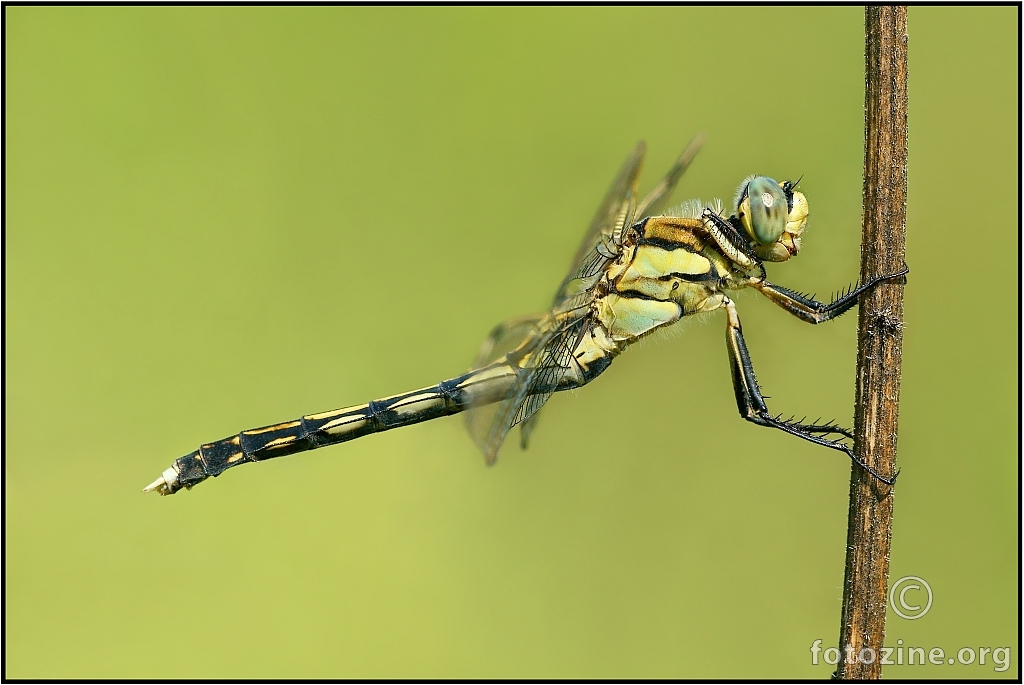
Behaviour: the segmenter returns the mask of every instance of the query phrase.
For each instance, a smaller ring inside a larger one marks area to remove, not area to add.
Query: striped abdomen
[[[359,437],[461,412],[473,406],[481,406],[507,398],[516,378],[516,369],[505,363],[497,363],[440,383],[434,386],[347,408],[304,416],[296,420],[270,426],[248,430],[227,438],[203,445],[197,450],[177,460],[148,490],[157,490],[162,494],[171,494],[184,487],[191,487],[236,465],[266,460],[351,440]]]

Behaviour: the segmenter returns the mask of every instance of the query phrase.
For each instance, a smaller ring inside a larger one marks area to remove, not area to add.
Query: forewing
[[[641,141],[635,147],[623,164],[596,213],[578,249],[569,272],[555,295],[551,317],[514,320],[498,327],[486,341],[475,366],[494,362],[519,346],[529,354],[517,369],[517,378],[507,399],[494,404],[471,408],[467,416],[467,427],[489,463],[494,463],[501,446],[512,427],[523,423],[523,446],[536,422],[536,414],[557,388],[561,375],[572,370],[574,351],[591,323],[587,317],[566,315],[568,311],[585,307],[606,264],[617,255],[619,234],[632,218],[636,207],[636,183],[645,153],[645,144]],[[564,313],[561,317],[554,317],[555,310]]]
[[[574,257],[571,268],[555,296],[553,304],[557,305],[576,294],[593,286],[588,280],[598,277],[606,264],[616,256],[618,233],[631,220],[635,201],[636,182],[643,163],[646,147],[644,142],[640,140],[624,162],[596,213]]]
[[[703,145],[705,138],[704,133],[698,133],[690,142],[662,180],[648,194],[636,207],[636,214],[637,220],[646,216],[654,216],[662,210],[667,202],[674,187],[677,183]]]

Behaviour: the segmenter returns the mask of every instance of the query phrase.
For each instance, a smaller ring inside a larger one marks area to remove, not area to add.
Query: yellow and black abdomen
[[[434,386],[342,409],[304,416],[289,422],[244,431],[224,439],[202,445],[199,449],[177,460],[165,474],[163,486],[153,487],[163,494],[171,494],[183,487],[190,487],[210,477],[215,477],[232,467],[245,463],[261,461],[348,441],[356,438],[461,412],[469,408],[499,401],[507,397],[516,377],[516,370],[507,364],[497,363],[442,382]]]

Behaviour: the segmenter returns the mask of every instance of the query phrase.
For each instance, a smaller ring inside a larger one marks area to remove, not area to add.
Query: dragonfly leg
[[[898,473],[890,477],[883,476],[861,460],[850,447],[839,439],[827,439],[822,434],[835,434],[847,438],[852,438],[852,433],[832,424],[809,424],[783,419],[770,413],[760,390],[742,332],[740,321],[734,303],[727,299],[724,303],[728,318],[727,325],[727,342],[734,388],[739,412],[744,419],[759,425],[778,429],[814,443],[843,452],[855,463],[881,482],[890,485],[894,483]]]
[[[717,214],[709,208],[705,208],[701,217],[706,233],[711,237],[726,256],[744,268],[751,269],[760,264],[750,251],[748,241],[742,237],[731,223]],[[763,266],[760,266],[761,274],[764,274]]]
[[[860,295],[878,284],[905,276],[909,271],[909,267],[905,267],[897,273],[875,277],[863,284],[851,287],[843,294],[835,298],[828,304],[818,301],[813,298],[771,283],[766,280],[752,285],[769,299],[787,311],[804,321],[814,324],[821,323],[840,316],[857,304]]]

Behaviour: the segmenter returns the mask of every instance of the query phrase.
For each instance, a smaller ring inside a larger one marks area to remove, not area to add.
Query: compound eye
[[[741,214],[740,218],[748,234],[759,243],[765,245],[776,242],[785,230],[789,209],[786,195],[781,186],[774,180],[768,177],[758,176],[750,181],[743,195],[743,199],[739,208]]]

